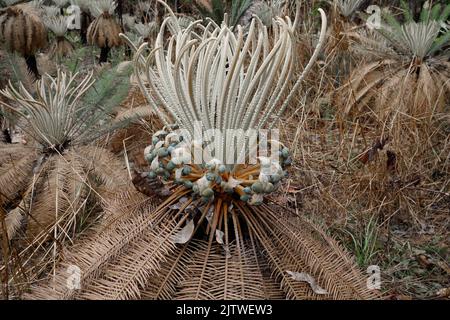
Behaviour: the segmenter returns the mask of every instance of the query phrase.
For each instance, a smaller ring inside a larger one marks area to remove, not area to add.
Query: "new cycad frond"
[[[339,9],[340,13],[345,17],[348,17],[352,15],[361,5],[364,1],[365,0],[336,0],[336,4]]]
[[[73,52],[74,48],[73,44],[68,40],[65,36],[68,30],[68,19],[66,16],[62,16],[58,15],[58,16],[49,17],[44,20],[47,28],[53,32],[56,38],[50,49],[49,53],[50,57],[58,56],[58,58],[68,56]]]
[[[103,14],[106,14],[113,15],[115,10],[117,6],[116,2],[112,0],[96,0],[91,2],[90,11],[94,17],[97,17]]]
[[[266,26],[254,18],[246,35],[239,25],[236,33],[227,25],[218,26],[212,21],[205,27],[197,21],[192,22],[184,28],[173,14],[166,18],[162,25],[153,49],[148,56],[143,56],[148,44],[142,45],[136,52],[134,64],[138,84],[155,112],[164,123],[169,132],[174,126],[188,133],[182,137],[177,133],[162,132],[155,135],[153,145],[146,149],[146,156],[151,165],[150,177],[162,176],[166,179],[184,183],[196,193],[207,199],[214,197],[212,178],[220,171],[217,181],[220,192],[234,188],[243,200],[258,203],[262,201],[262,192],[270,193],[281,179],[284,166],[290,163],[287,147],[283,149],[284,160],[280,163],[267,159],[261,159],[261,167],[274,168],[273,182],[266,181],[264,171],[257,166],[251,170],[243,170],[242,163],[252,157],[253,149],[247,147],[252,133],[273,126],[285,109],[305,76],[310,70],[324,42],[327,20],[324,12],[320,10],[322,21],[320,38],[314,54],[295,84],[291,87],[294,73],[295,25],[289,18],[274,20],[274,39],[270,40]],[[213,159],[203,158],[203,163],[189,168],[198,179],[191,180],[182,178],[183,162],[187,155],[205,147],[203,142],[198,140],[198,132],[220,131],[223,135],[216,139]],[[167,29],[171,33],[166,48],[164,38]],[[252,176],[259,176],[262,181],[253,180]],[[251,187],[256,190],[243,193]],[[249,181],[241,184],[238,180]]]
[[[60,14],[60,8],[59,8],[55,6],[43,6],[42,8],[44,13],[47,18],[54,17]]]
[[[55,15],[57,16],[53,16],[45,18],[44,21],[46,27],[54,33],[56,37],[61,37],[65,35],[68,29],[67,21],[67,17],[63,16],[61,16]]]
[[[220,27],[211,22],[205,27],[201,26],[198,21],[192,23],[186,28],[182,28],[174,16],[170,16],[163,22],[153,50],[148,56],[143,56],[148,46],[143,44],[138,50],[134,62],[138,82],[153,109],[160,115],[169,115],[176,124],[194,134],[194,123],[201,121],[205,129],[260,129],[266,127],[267,123],[280,116],[293,96],[286,93],[294,76],[295,57],[294,52],[295,43],[293,23],[288,19],[277,18],[274,25],[274,39],[270,41],[266,27],[254,19],[246,35],[239,25],[235,34],[229,26],[224,24]],[[320,40],[313,56],[291,91],[296,90],[305,76],[309,72],[317,57],[325,38],[323,23]],[[164,34],[168,28],[172,34],[165,47]],[[154,60],[157,67],[151,67]],[[322,19],[326,19],[322,10]]]
[[[36,97],[33,97],[21,83],[17,90],[10,81],[8,87],[0,91],[1,94],[14,101],[18,102],[21,108],[15,108],[3,103],[4,106],[9,108],[14,112],[20,114],[26,121],[28,125],[24,129],[28,131],[29,135],[45,148],[51,149],[55,148],[58,149],[69,143],[75,143],[83,138],[90,130],[84,127],[84,122],[88,120],[93,114],[93,110],[88,109],[78,105],[80,99],[89,88],[93,85],[92,72],[78,83],[75,80],[78,74],[67,74],[59,70],[56,79],[46,75],[36,83]]]
[[[102,63],[107,62],[109,52],[111,48],[121,45],[121,40],[119,35],[122,31],[120,26],[116,21],[113,15],[117,5],[115,1],[109,0],[97,0],[92,3],[90,11],[96,18],[92,22],[87,30],[87,42],[92,45],[94,44],[101,48],[101,53],[99,62]]]

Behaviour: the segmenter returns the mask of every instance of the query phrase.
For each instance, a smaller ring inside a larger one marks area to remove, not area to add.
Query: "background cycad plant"
[[[169,196],[155,209],[154,201],[134,192],[130,192],[110,203],[107,209],[110,219],[104,228],[84,241],[67,259],[49,283],[35,287],[28,298],[128,299],[261,299],[286,297],[299,299],[344,298],[369,298],[373,296],[365,289],[365,282],[349,257],[329,235],[307,219],[266,200],[279,183],[283,169],[289,162],[289,151],[282,147],[280,163],[275,159],[261,160],[258,165],[226,166],[217,159],[211,162],[194,165],[176,157],[180,135],[171,130],[172,123],[189,132],[193,131],[195,120],[203,121],[204,128],[267,128],[272,115],[279,116],[290,97],[288,89],[297,90],[304,74],[289,88],[294,60],[294,23],[288,18],[274,20],[275,38],[269,42],[266,27],[254,20],[246,36],[239,26],[235,35],[228,25],[217,26],[213,23],[203,26],[196,22],[183,29],[174,14],[164,20],[155,47],[147,57],[145,44],[138,49],[135,58],[135,72],[142,90],[155,112],[166,125],[165,129],[156,133],[146,155],[152,170],[148,175],[150,187],[157,193],[160,188]],[[81,268],[81,290],[72,290],[66,286],[66,263]],[[324,41],[326,16],[321,10],[322,26],[320,41],[304,73],[310,70]],[[265,175],[262,171],[269,163],[277,169],[276,174]],[[164,46],[163,35],[168,29],[172,35]],[[221,142],[218,149],[226,152]]]
[[[117,5],[115,1],[111,0],[96,0],[91,5],[91,9],[90,11],[95,18],[90,25],[87,31],[87,39],[89,44],[94,45],[94,44],[101,48],[99,63],[103,63],[107,62],[110,49],[114,47],[120,46],[122,42],[119,35],[122,31],[114,16],[114,12]]]
[[[342,15],[347,18],[349,17],[363,4],[364,0],[336,0],[335,3],[339,10]]]
[[[74,50],[74,46],[65,36],[68,30],[67,22],[67,17],[63,16],[55,16],[51,17],[48,17],[45,21],[47,28],[52,31],[55,36],[55,39],[50,48],[49,55],[52,58],[56,57],[61,58],[70,55]]]
[[[71,0],[71,3],[80,7],[81,11],[80,16],[80,33],[79,31],[81,42],[84,45],[88,44],[87,43],[87,30],[93,19],[92,15],[91,14],[91,2],[93,1],[87,0]]]
[[[350,34],[356,42],[355,47],[358,52],[362,51],[373,59],[368,63],[355,71],[350,78],[349,85],[344,87],[345,97],[347,104],[346,113],[350,112],[355,105],[377,105],[380,112],[380,119],[384,119],[387,110],[379,106],[385,106],[388,101],[410,114],[419,115],[424,115],[435,110],[442,110],[445,104],[445,97],[450,87],[448,82],[450,67],[448,60],[448,45],[450,41],[450,31],[444,29],[443,24],[450,14],[450,5],[441,11],[441,5],[437,4],[430,9],[424,8],[420,16],[420,21],[416,22],[412,19],[412,14],[405,4],[403,22],[400,22],[388,12],[384,10],[382,25],[375,31],[378,35],[364,31]]]
[[[4,42],[7,48],[12,52],[17,52],[25,58],[29,70],[34,74],[37,79],[40,75],[37,66],[36,57],[36,53],[47,45],[47,31],[44,24],[40,18],[35,7],[30,3],[25,3],[23,4],[12,5],[5,8],[0,8],[0,41]]]
[[[450,39],[450,31],[444,30],[443,25],[450,15],[450,4],[444,7],[438,3],[429,8],[429,5],[423,7],[420,16],[419,21],[414,21],[413,15],[405,1],[401,1],[403,12],[403,23],[399,23],[394,16],[385,10],[383,14],[385,22],[378,30],[394,47],[398,52],[404,55],[417,58],[420,64],[424,58],[431,56],[442,48]]]
[[[52,262],[61,246],[72,239],[90,221],[88,214],[93,207],[87,204],[98,203],[114,190],[119,189],[127,184],[127,177],[123,171],[125,167],[105,149],[94,144],[97,137],[111,130],[110,111],[107,105],[100,106],[92,103],[82,97],[92,95],[89,90],[94,90],[92,72],[79,79],[78,75],[58,71],[57,77],[53,78],[47,75],[36,83],[36,95],[31,95],[21,83],[17,89],[11,84],[0,92],[9,101],[0,103],[18,117],[17,124],[25,133],[26,144],[0,144],[0,205],[8,211],[5,221],[6,234],[2,234],[2,239],[18,242],[20,259],[24,263],[19,270],[11,270],[12,279],[26,270],[28,276],[38,276]]]

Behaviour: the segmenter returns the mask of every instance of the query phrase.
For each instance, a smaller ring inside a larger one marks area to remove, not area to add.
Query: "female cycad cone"
[[[17,52],[25,58],[29,70],[33,73],[36,78],[40,78],[35,55],[39,49],[44,48],[47,44],[47,31],[44,24],[39,17],[33,5],[27,4],[20,4],[8,7],[0,11],[0,40],[4,41],[8,49],[12,52]]]
[[[101,48],[101,53],[99,62],[102,63],[107,62],[109,52],[111,48],[119,46],[123,43],[119,35],[122,31],[120,26],[116,21],[113,15],[117,4],[111,0],[97,0],[92,5],[91,12],[96,18],[90,25],[87,32],[87,40],[90,45],[96,45]]]

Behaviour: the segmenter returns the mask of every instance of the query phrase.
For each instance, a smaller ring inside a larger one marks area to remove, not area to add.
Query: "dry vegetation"
[[[69,1],[0,1],[0,262],[1,298],[10,299],[446,299],[450,297],[450,8],[445,1],[364,1],[350,0],[320,1],[152,1],[71,1],[81,8],[79,29],[67,29]],[[254,165],[229,167],[217,162],[188,166],[172,153],[183,141],[172,130],[174,125],[193,133],[195,120],[203,120],[205,128],[261,129],[280,128],[280,163],[270,162],[277,174],[264,174],[264,160]],[[366,289],[367,267],[380,266],[381,290]],[[81,268],[81,290],[67,285],[67,270],[71,265]],[[378,26],[371,30],[365,23],[371,20],[370,4],[381,7]]]

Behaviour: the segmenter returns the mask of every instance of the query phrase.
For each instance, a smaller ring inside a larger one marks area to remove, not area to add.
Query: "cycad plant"
[[[94,82],[92,72],[81,78],[74,74],[67,74],[58,70],[57,78],[53,78],[47,75],[36,83],[36,95],[30,94],[22,84],[16,89],[11,83],[0,94],[8,99],[9,103],[0,102],[5,108],[18,117],[17,124],[25,133],[26,144],[0,144],[0,205],[8,211],[5,222],[6,233],[1,234],[2,240],[17,241],[20,248],[21,272],[33,270],[29,275],[36,276],[47,267],[63,244],[70,243],[77,233],[85,227],[91,207],[107,197],[108,193],[121,188],[127,184],[127,176],[124,172],[124,165],[100,145],[95,146],[95,140],[113,126],[107,105],[97,106],[85,98],[97,93],[99,89],[92,87]],[[9,274],[16,275],[16,270],[12,270]]]
[[[195,162],[187,161],[194,151],[205,151],[202,141],[194,139],[196,131],[208,129],[245,131],[269,128],[279,117],[313,64],[324,41],[326,22],[325,13],[321,11],[323,21],[320,41],[303,74],[293,84],[294,52],[294,23],[288,18],[274,20],[274,38],[270,42],[266,27],[253,19],[247,35],[239,25],[234,33],[229,25],[217,26],[212,22],[205,26],[193,21],[187,28],[182,28],[174,14],[164,20],[154,48],[147,57],[145,44],[138,49],[134,59],[135,73],[142,91],[155,112],[166,126],[154,135],[152,143],[145,152],[151,171],[144,177],[155,194],[165,193],[168,197],[156,209],[154,200],[130,193],[109,205],[110,218],[104,229],[84,241],[68,258],[48,284],[35,287],[29,298],[128,299],[240,299],[291,298],[301,299],[342,298],[370,298],[363,279],[349,257],[329,235],[302,215],[298,215],[279,205],[273,196],[290,162],[288,150],[275,140],[267,142],[277,150],[272,157],[260,157],[254,164],[226,161],[232,151],[224,145],[236,138],[237,154],[247,160],[250,154],[243,146],[245,139],[244,134],[233,138],[226,134],[218,141],[214,159]],[[80,268],[79,287],[74,289],[67,286],[66,264]],[[171,35],[166,43],[164,36],[168,30]]]
[[[143,41],[144,42],[148,42],[150,46],[158,34],[158,28],[159,28],[155,21],[146,24],[140,23],[134,24],[134,28],[137,33]]]
[[[87,30],[93,19],[91,13],[91,1],[89,0],[71,0],[71,2],[79,7],[81,11],[80,14],[80,38],[83,45],[87,45]]]
[[[238,0],[232,1],[212,0],[195,0],[194,3],[203,16],[211,19],[219,25],[223,22],[227,13],[228,15],[228,24],[233,27],[237,25],[243,16],[252,5],[252,0]]]
[[[356,23],[355,14],[362,5],[364,1],[358,0],[335,0],[331,2],[333,5],[331,13],[331,22],[328,32],[329,36],[329,40],[324,50],[326,59],[325,64],[328,65],[329,70],[334,87],[339,86],[346,80],[353,68],[354,58],[350,49],[351,42],[347,32],[349,32],[360,27]]]
[[[335,0],[335,4],[338,8],[340,13],[345,17],[348,18],[363,4],[364,0]]]
[[[99,62],[103,63],[107,62],[109,53],[111,48],[119,46],[123,43],[118,35],[122,32],[121,28],[114,17],[114,12],[117,5],[115,1],[111,0],[95,0],[91,6],[91,13],[96,17],[89,27],[87,33],[87,40],[90,45],[96,45],[101,48],[101,52]]]
[[[391,105],[413,115],[424,115],[435,110],[442,110],[445,104],[445,96],[449,89],[450,65],[448,60],[450,37],[450,31],[443,27],[450,14],[450,4],[443,8],[439,3],[430,8],[423,7],[420,17],[420,21],[414,21],[406,2],[402,1],[404,10],[403,23],[399,21],[387,11],[383,11],[383,19],[381,24],[374,33],[365,31],[351,34],[355,41],[355,49],[363,52],[366,57],[370,57],[370,61],[352,74],[348,85],[344,87],[346,106],[346,113],[350,112],[355,105],[365,105],[375,110],[377,106]]]
[[[29,70],[34,74],[36,78],[40,77],[36,61],[36,53],[47,45],[47,31],[44,24],[39,16],[35,7],[29,3],[13,5],[0,9],[0,41],[5,43],[9,51],[18,53],[25,58]]]
[[[74,50],[74,46],[65,36],[68,30],[68,24],[67,17],[63,16],[54,16],[46,19],[45,23],[48,29],[52,31],[55,36],[55,40],[51,45],[49,53],[50,58],[56,57],[59,59],[67,56],[71,54]]]

